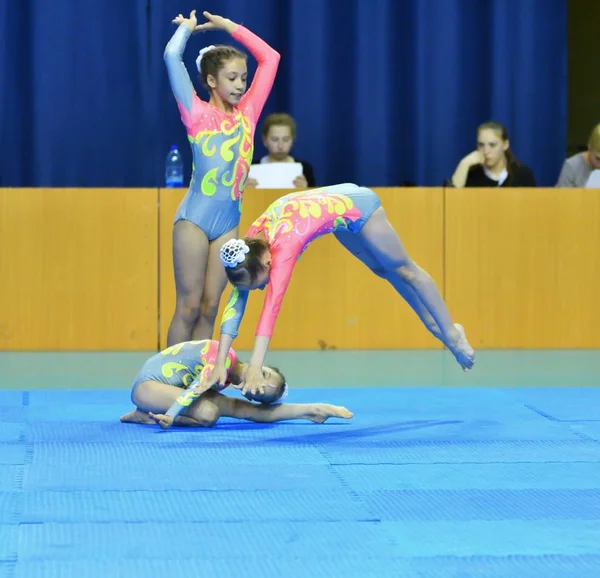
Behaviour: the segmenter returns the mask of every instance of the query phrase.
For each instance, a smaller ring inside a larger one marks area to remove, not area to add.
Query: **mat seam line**
[[[383,523],[380,517],[376,516],[370,506],[364,498],[355,490],[352,487],[337,470],[334,464],[331,463],[327,450],[319,446],[315,446],[320,455],[327,461],[327,468],[338,481],[348,494],[352,501],[361,506],[370,518],[364,521]]]

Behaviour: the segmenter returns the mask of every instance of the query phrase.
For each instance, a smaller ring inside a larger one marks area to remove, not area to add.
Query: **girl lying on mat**
[[[342,246],[362,262],[375,274],[388,281],[413,309],[429,331],[450,350],[464,371],[473,367],[475,354],[461,325],[453,323],[449,311],[432,278],[409,257],[397,233],[388,219],[377,194],[369,189],[349,183],[285,195],[270,205],[252,225],[244,238],[228,240],[221,248],[220,255],[229,280],[234,287],[222,319],[220,341],[216,366],[209,379],[210,385],[222,383],[225,378],[225,361],[227,353],[237,334],[251,290],[268,288],[257,329],[255,343],[242,392],[262,392],[264,379],[262,368],[277,317],[297,260],[312,241],[326,234],[333,233]]]
[[[121,421],[127,423],[158,424],[164,429],[168,429],[172,424],[193,427],[212,427],[222,416],[264,423],[297,419],[306,419],[320,424],[332,417],[348,419],[354,415],[345,408],[326,404],[290,404],[276,403],[287,396],[287,385],[284,377],[277,368],[265,366],[261,371],[265,386],[263,393],[246,393],[245,396],[249,401],[227,397],[219,392],[230,385],[239,386],[248,365],[238,359],[235,351],[230,349],[224,362],[226,377],[221,385],[210,387],[206,378],[215,365],[218,342],[213,340],[184,342],[170,347],[149,358],[140,370],[134,380],[131,393],[132,402],[137,406],[135,410],[121,417]]]

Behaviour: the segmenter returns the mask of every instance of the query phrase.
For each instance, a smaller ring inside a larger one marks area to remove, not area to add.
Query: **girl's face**
[[[232,58],[224,63],[218,73],[216,81],[212,75],[206,79],[209,85],[223,102],[232,106],[237,106],[246,90],[247,84],[247,64],[245,60],[241,58]]]
[[[592,169],[600,169],[600,151],[595,151],[590,148],[588,150],[588,155],[589,163]]]
[[[265,265],[262,271],[250,286],[247,290],[253,290],[257,289],[264,290],[269,282],[270,278],[270,262]]]
[[[509,147],[509,141],[503,141],[498,133],[491,129],[483,129],[478,132],[477,149],[483,154],[485,165],[489,168],[494,167],[503,161],[505,152]]]
[[[244,396],[250,401],[266,403],[274,403],[280,396],[278,393],[282,385],[282,379],[281,375],[271,368],[263,365],[263,376],[264,380],[263,384],[265,387],[264,394],[256,393],[258,394],[252,394],[249,390]]]
[[[294,141],[291,129],[289,126],[281,125],[275,125],[270,127],[268,133],[263,139],[263,143],[267,149],[270,156],[276,160],[283,160],[288,157]]]
[[[272,259],[270,250],[266,249],[263,254],[259,257],[261,266],[261,270],[251,282],[245,281],[241,283],[236,283],[237,288],[248,291],[259,289],[264,291],[270,280],[270,274]],[[247,276],[250,279],[250,274],[246,268]]]

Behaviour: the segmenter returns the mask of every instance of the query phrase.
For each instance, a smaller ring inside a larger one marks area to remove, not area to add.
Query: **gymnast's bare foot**
[[[335,417],[345,419],[349,419],[353,417],[353,413],[343,407],[319,403],[313,405],[312,410],[308,416],[308,419],[316,423],[324,423],[328,418]]]
[[[448,344],[448,347],[455,357],[458,363],[460,364],[464,371],[469,371],[473,366],[475,362],[475,353],[472,347],[467,340],[464,328],[461,324],[455,323],[454,326],[457,332],[456,337],[452,342]]]
[[[156,423],[164,430],[168,429],[172,426],[174,419],[173,417],[168,415],[162,414],[155,414],[149,411],[149,415],[152,419]]]
[[[151,419],[147,413],[142,412],[136,408],[135,410],[121,417],[120,421],[124,423],[152,424],[156,423]]]

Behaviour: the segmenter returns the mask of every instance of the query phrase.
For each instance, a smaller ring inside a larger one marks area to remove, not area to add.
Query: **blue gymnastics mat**
[[[297,390],[289,402],[324,402],[347,406],[356,415],[351,421],[333,420],[321,425],[298,421],[262,425],[225,419],[209,430],[177,428],[164,432],[153,426],[121,424],[118,417],[131,409],[127,390],[0,390],[0,578],[113,578],[161,574],[230,577],[293,578],[314,576],[392,578],[404,577],[585,578],[600,575],[600,388],[545,388],[365,387]]]

